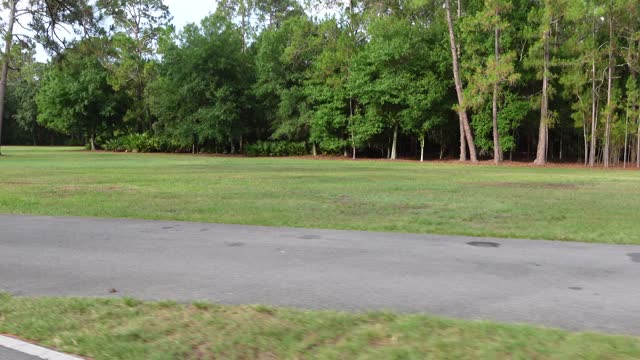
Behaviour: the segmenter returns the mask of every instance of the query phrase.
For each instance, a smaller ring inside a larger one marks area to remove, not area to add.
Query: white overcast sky
[[[215,11],[216,7],[216,0],[165,0],[165,4],[167,4],[173,17],[173,23],[179,31],[185,24],[193,22],[199,23],[202,18]]]

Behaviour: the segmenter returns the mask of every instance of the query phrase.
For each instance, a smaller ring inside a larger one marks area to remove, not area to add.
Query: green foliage
[[[78,8],[97,16],[94,22],[87,22],[83,39],[66,45],[49,65],[34,63],[30,41],[16,42],[11,54],[4,133],[13,142],[57,142],[56,133],[66,134],[69,142],[94,142],[112,149],[237,152],[246,144],[268,141],[304,142],[323,153],[384,156],[397,130],[401,157],[418,156],[418,145],[428,138],[426,151],[452,157],[458,152],[459,128],[453,105],[457,103],[452,74],[452,63],[445,12],[441,2],[326,2],[222,0],[214,13],[177,31],[171,24],[171,15],[162,0],[98,0],[90,10],[85,2],[73,0],[74,7],[50,13],[56,20],[75,23],[82,18]],[[498,138],[502,149],[525,158],[536,148],[540,119],[545,32],[549,34],[549,110],[545,120],[549,126],[550,158],[562,153],[574,159],[584,156],[583,144],[591,139],[600,148],[605,142],[605,120],[612,119],[611,148],[615,153],[626,143],[633,150],[640,137],[620,136],[621,123],[629,119],[633,134],[639,125],[636,71],[640,68],[639,3],[625,1],[477,0],[454,2],[454,19],[465,104],[480,153],[488,157],[493,146],[494,90]],[[126,134],[143,134],[154,139],[168,139],[165,144],[123,144]],[[34,25],[40,39],[46,39],[45,14]],[[611,91],[607,90],[609,51],[615,68]],[[596,108],[597,129],[591,130],[591,109]],[[20,3],[28,14],[37,3]],[[606,105],[609,91],[613,104]],[[320,9],[325,16],[313,16]]]
[[[189,151],[190,149],[181,148],[178,144],[174,143],[170,140],[159,135],[152,135],[148,133],[133,133],[110,139],[104,142],[102,146],[103,150],[119,152],[125,151],[128,152],[164,152]]]
[[[242,51],[243,45],[241,35],[232,23],[220,15],[214,14],[205,18],[200,25],[190,24],[176,37],[176,43],[170,43],[162,52],[164,58],[159,70],[161,75],[149,86],[149,103],[151,111],[158,119],[154,129],[184,146],[201,146],[210,143],[223,143],[243,131],[242,118],[245,96],[249,80],[246,68],[248,58]]]
[[[360,99],[362,117],[357,117],[352,125],[357,140],[361,143],[369,140],[377,134],[399,127],[406,133],[416,135],[421,139],[444,117],[438,104],[445,96],[447,82],[442,81],[442,74],[439,74],[436,67],[438,56],[444,49],[433,43],[432,35],[427,28],[415,25],[406,19],[391,17],[385,17],[377,20],[370,25],[371,38],[359,54],[355,62],[351,86]]]
[[[255,143],[247,145],[245,149],[245,155],[250,156],[299,156],[308,154],[307,145],[303,142],[277,141],[259,141]]]
[[[98,135],[107,133],[114,130],[119,124],[122,98],[109,85],[107,81],[107,72],[100,64],[93,50],[96,46],[100,46],[101,42],[84,41],[79,43],[73,48],[66,51],[63,57],[59,58],[55,64],[49,67],[42,80],[42,84],[36,97],[36,101],[39,112],[37,120],[39,124],[59,132],[67,134],[78,133],[84,135],[88,141],[94,141]]]

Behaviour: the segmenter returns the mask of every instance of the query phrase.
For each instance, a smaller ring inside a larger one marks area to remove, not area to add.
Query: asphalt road
[[[41,358],[22,353],[17,351],[0,346],[0,360],[41,360]]]
[[[530,323],[575,330],[589,330],[640,335],[640,247],[532,240],[492,239],[447,236],[263,227],[179,222],[81,218],[61,218],[0,215],[0,290],[20,295],[91,296],[130,296],[147,299],[206,300],[229,304],[261,304],[315,309],[362,310],[391,310],[403,312],[421,312],[449,317]]]

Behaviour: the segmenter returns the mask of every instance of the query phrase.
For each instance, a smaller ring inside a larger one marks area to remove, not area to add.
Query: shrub
[[[171,141],[161,137],[148,134],[149,133],[133,133],[108,140],[103,144],[103,148],[108,151],[148,152],[171,152],[179,149],[179,147]]]
[[[245,147],[245,154],[248,156],[299,156],[308,154],[307,148],[305,142],[276,141],[259,141],[253,144],[250,144]]]

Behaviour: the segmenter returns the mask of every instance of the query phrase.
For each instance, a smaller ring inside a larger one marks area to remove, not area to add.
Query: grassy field
[[[64,351],[99,359],[367,359],[634,359],[640,358],[640,338],[568,332],[522,325],[501,325],[493,323],[449,320],[418,315],[398,315],[386,313],[354,314],[330,312],[309,312],[260,306],[222,306],[203,303],[184,305],[171,302],[142,303],[131,299],[16,298],[0,294],[0,333],[12,333]]]
[[[405,232],[550,239],[613,243],[640,243],[640,223],[637,219],[640,201],[640,171],[567,168],[500,167],[453,164],[408,162],[246,158],[153,154],[92,153],[70,148],[5,147],[0,162],[0,213],[167,219],[227,223]]]

